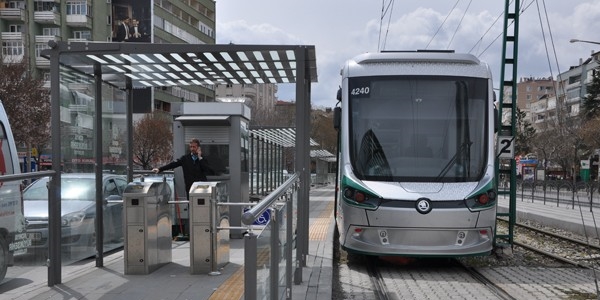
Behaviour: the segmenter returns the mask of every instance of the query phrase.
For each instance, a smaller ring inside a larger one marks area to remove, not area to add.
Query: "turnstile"
[[[229,260],[230,245],[229,238],[229,211],[228,206],[216,204],[222,202],[228,202],[229,195],[227,182],[195,182],[190,189],[189,198],[190,236],[190,270],[191,274],[205,274],[218,275],[218,269],[223,267]]]
[[[171,221],[169,198],[171,192],[167,182],[130,182],[123,193],[124,202],[125,234],[124,252],[125,274],[133,275],[147,274],[172,261]]]

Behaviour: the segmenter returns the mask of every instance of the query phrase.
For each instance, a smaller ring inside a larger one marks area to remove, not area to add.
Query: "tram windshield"
[[[359,179],[368,180],[408,182],[456,182],[477,181],[482,177],[487,163],[488,98],[488,80],[482,78],[429,76],[381,76],[377,77],[359,77],[349,78],[349,124],[350,128],[349,149],[354,172]]]

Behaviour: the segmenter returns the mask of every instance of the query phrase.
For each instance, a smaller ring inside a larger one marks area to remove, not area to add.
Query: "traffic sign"
[[[512,136],[499,136],[498,139],[498,152],[497,154],[499,158],[505,158],[512,159],[514,156],[514,137]]]
[[[271,209],[268,209],[262,213],[253,223],[253,225],[267,225],[269,222],[271,218]],[[249,210],[249,208],[245,208],[244,211],[245,212]]]

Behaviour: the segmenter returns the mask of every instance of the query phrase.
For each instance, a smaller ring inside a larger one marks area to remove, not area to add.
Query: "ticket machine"
[[[198,102],[186,102],[172,104],[174,142],[173,147],[176,158],[188,153],[190,139],[196,138],[201,142],[202,156],[208,160],[209,164],[217,173],[213,176],[208,176],[208,181],[229,181],[229,198],[233,202],[249,202],[249,123],[251,116],[250,108],[242,103]],[[175,168],[175,194],[178,200],[187,200],[183,176],[181,168]],[[230,226],[241,226],[241,206],[232,206],[230,210]],[[176,222],[182,222],[188,234],[190,225],[188,214],[189,207],[180,207],[182,218]],[[242,238],[244,233],[240,230],[230,230],[231,238]]]

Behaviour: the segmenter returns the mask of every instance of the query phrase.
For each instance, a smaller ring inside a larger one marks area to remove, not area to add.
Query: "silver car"
[[[71,258],[86,257],[94,255],[96,242],[95,226],[96,204],[95,175],[90,173],[66,173],[61,175],[61,207],[62,239],[61,243],[63,251],[71,254]],[[45,177],[38,180],[28,186],[23,192],[24,204],[24,215],[27,222],[27,235],[31,242],[31,246],[27,249],[27,253],[42,255],[46,254],[48,246],[48,184],[49,178]],[[122,213],[123,209],[122,196],[127,183],[125,177],[112,174],[103,174],[103,198],[104,236],[105,246],[116,248],[123,245],[123,222]]]

